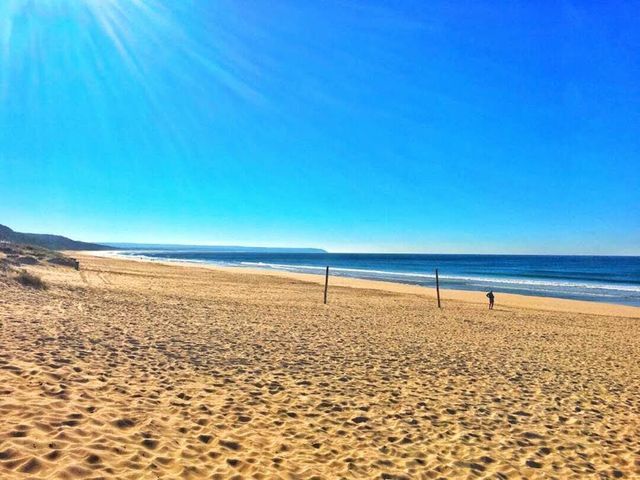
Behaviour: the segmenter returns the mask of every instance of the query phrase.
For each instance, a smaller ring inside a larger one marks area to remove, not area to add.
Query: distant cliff
[[[0,224],[0,241],[4,241],[21,244],[25,244],[37,246],[55,250],[112,250],[115,248],[109,246],[72,240],[66,237],[57,235],[45,234],[23,233],[14,231],[10,228]]]

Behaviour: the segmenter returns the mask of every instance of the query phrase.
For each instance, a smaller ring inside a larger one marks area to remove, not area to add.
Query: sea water
[[[316,274],[324,274],[325,267],[330,266],[330,275],[389,281],[431,287],[435,286],[435,269],[439,269],[440,287],[454,289],[484,292],[492,289],[498,297],[500,292],[615,303],[640,306],[640,257],[592,256],[499,255],[392,254],[217,252],[157,248],[153,249],[120,251],[121,255],[166,261],[175,260],[207,263],[227,266],[248,267]]]

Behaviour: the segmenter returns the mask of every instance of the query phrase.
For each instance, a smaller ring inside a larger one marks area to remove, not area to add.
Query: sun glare
[[[258,96],[239,71],[248,69],[246,60],[235,49],[228,46],[227,39],[234,36],[224,29],[224,21],[213,25],[200,25],[199,31],[192,21],[188,30],[181,15],[197,20],[197,9],[187,9],[180,3],[168,3],[157,0],[1,0],[0,5],[0,79],[3,99],[9,92],[16,72],[29,71],[29,81],[41,83],[46,72],[64,76],[63,66],[77,72],[80,67],[88,82],[95,86],[99,81],[100,69],[104,58],[114,58],[125,67],[124,71],[142,88],[146,88],[158,55],[171,56],[172,62],[161,72],[164,80],[186,82],[188,87],[197,88],[203,83],[184,77],[184,70],[200,71],[211,80],[210,85],[219,85],[239,96],[255,100]],[[151,98],[156,92],[146,92]]]
[[[93,52],[94,57],[105,55],[104,47],[115,49],[131,75],[138,77],[145,60],[139,53],[138,46],[159,41],[162,36],[166,42],[179,31],[171,22],[171,17],[161,4],[153,0],[4,0],[0,5],[0,35],[2,62],[2,82],[5,90],[10,86],[12,70],[28,68],[32,71],[44,72],[54,56],[51,52],[55,50],[58,57],[67,57],[72,65],[81,50],[86,58],[86,51]],[[89,62],[96,59],[87,58]]]

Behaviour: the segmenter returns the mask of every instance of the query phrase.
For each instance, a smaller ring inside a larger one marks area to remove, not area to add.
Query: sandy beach
[[[495,311],[487,311],[483,293],[443,291],[444,309],[436,309],[433,293],[421,287],[332,277],[329,304],[322,305],[322,278],[308,275],[164,264],[81,255],[81,271],[63,267],[27,267],[46,281],[48,290],[33,290],[0,279],[0,478],[234,479],[399,479],[640,478],[640,308],[499,294]]]

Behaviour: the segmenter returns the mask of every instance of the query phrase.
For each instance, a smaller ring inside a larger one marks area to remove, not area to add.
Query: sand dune
[[[433,299],[415,292],[333,286],[329,305],[324,306],[318,285],[309,279],[84,257],[81,272],[61,267],[32,267],[51,287],[45,291],[30,290],[11,283],[0,283],[0,478],[236,479],[439,478],[640,478],[640,324],[633,318],[499,306],[491,313],[482,305],[450,299],[441,312],[435,308]]]

